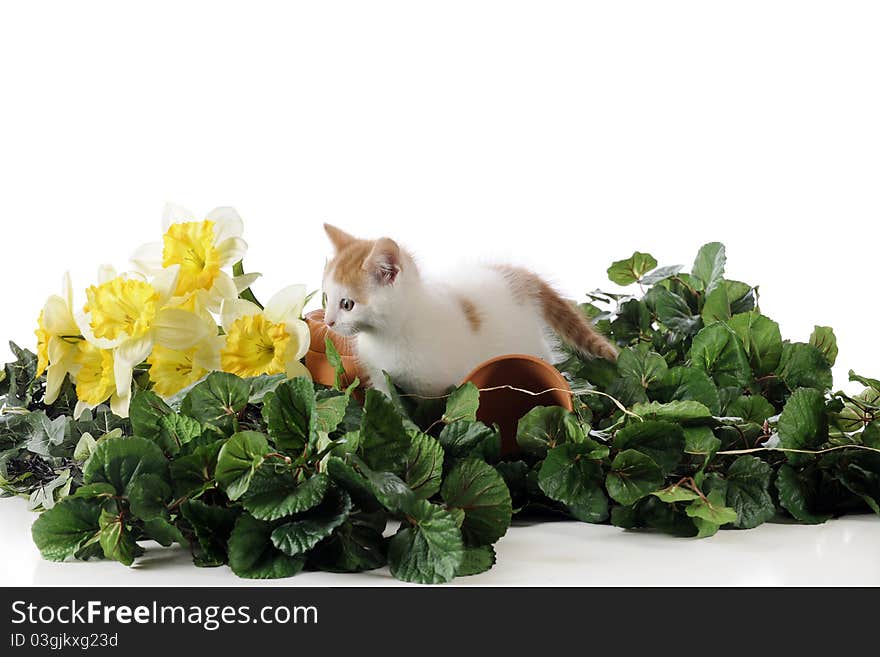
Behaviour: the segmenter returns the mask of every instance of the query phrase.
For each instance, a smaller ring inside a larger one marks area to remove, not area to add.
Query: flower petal
[[[73,416],[75,420],[79,420],[82,415],[86,410],[90,410],[95,409],[96,405],[89,404],[83,401],[78,400],[76,404]]]
[[[168,228],[173,224],[178,223],[183,223],[195,221],[195,217],[192,212],[177,204],[171,203],[166,203],[163,212],[162,224],[163,232],[167,232]]]
[[[224,330],[228,332],[233,323],[240,317],[258,315],[262,312],[258,306],[248,301],[234,298],[224,300],[221,307],[221,324]]]
[[[286,322],[286,329],[293,339],[297,339],[297,349],[294,356],[297,360],[303,358],[306,354],[309,348],[311,335],[308,326],[305,321],[297,320]]]
[[[176,308],[166,308],[158,312],[153,325],[153,336],[156,343],[173,350],[183,351],[191,348],[208,336],[206,325],[202,318],[198,315],[189,311]]]
[[[163,244],[160,242],[153,242],[144,245],[137,249],[132,255],[130,259],[136,270],[148,275],[153,274],[162,269],[163,263]]]
[[[88,313],[81,312],[74,315],[74,318],[81,334],[87,342],[101,349],[114,349],[126,341],[127,337],[123,335],[118,338],[112,340],[104,338],[99,338],[95,336],[91,326],[91,315]]]
[[[149,355],[153,346],[153,341],[151,337],[147,336],[139,339],[126,341],[114,351],[114,374],[116,385],[116,393],[123,396],[128,389],[130,395],[131,384],[134,367],[142,363]]]
[[[151,282],[151,284],[160,297],[160,304],[165,304],[172,296],[176,290],[180,271],[180,265],[173,265],[163,269],[160,269]]]
[[[122,418],[128,417],[130,404],[132,395],[130,386],[125,394],[113,394],[110,399],[110,408],[113,413]]]
[[[48,332],[53,335],[73,336],[78,335],[79,330],[70,311],[68,304],[61,296],[53,295],[47,301],[43,309],[43,322]]]
[[[233,277],[233,282],[238,294],[251,287],[262,275],[259,273],[249,273]]]
[[[70,273],[66,271],[62,278],[62,296],[66,302],[71,314],[73,310],[73,291]]]
[[[307,290],[306,286],[302,285],[291,285],[281,290],[268,301],[265,307],[265,315],[270,321],[278,323],[286,323],[291,320],[300,318],[305,301]]]
[[[225,344],[226,340],[225,336],[219,335],[203,341],[194,355],[193,362],[195,366],[208,371],[216,371],[221,369],[220,353]]]
[[[304,377],[311,380],[312,376],[308,369],[298,360],[293,360],[287,364],[286,374],[288,378]]]
[[[116,278],[118,274],[116,270],[112,265],[104,264],[99,267],[98,272],[97,281],[98,279],[98,285],[100,285],[110,281]]]
[[[240,261],[245,256],[248,246],[246,241],[237,237],[233,237],[220,242],[216,245],[217,254],[221,267],[225,267],[230,266]]]
[[[219,244],[231,238],[240,238],[243,233],[244,227],[243,221],[236,210],[231,207],[218,207],[210,212],[205,219],[214,223],[214,238],[215,244]]]

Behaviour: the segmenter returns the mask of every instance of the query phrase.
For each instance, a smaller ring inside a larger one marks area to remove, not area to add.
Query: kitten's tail
[[[563,340],[584,355],[598,356],[613,362],[616,361],[618,352],[615,346],[595,329],[591,323],[575,305],[561,297],[552,286],[537,275],[527,270],[513,267],[499,267],[516,295],[520,296],[525,295],[532,298],[538,305],[546,322]]]

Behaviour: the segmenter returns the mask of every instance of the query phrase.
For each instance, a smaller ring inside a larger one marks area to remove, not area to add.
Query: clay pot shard
[[[516,440],[518,421],[533,408],[540,406],[560,406],[569,411],[573,409],[570,386],[561,373],[548,363],[536,357],[520,354],[498,356],[477,366],[465,379],[464,383],[472,382],[481,390],[477,419],[487,425],[497,424],[500,428],[502,444],[501,457],[515,455],[519,450]],[[526,390],[538,394],[529,394],[521,390]]]
[[[367,382],[367,375],[359,368],[356,353],[356,340],[339,334],[331,330],[324,320],[324,309],[319,309],[307,313],[304,318],[310,330],[310,346],[305,358],[305,364],[315,382],[332,387],[335,383],[336,371],[327,358],[325,340],[329,338],[341,357],[345,372],[341,378],[342,388],[348,387],[357,377],[361,382],[360,391]]]

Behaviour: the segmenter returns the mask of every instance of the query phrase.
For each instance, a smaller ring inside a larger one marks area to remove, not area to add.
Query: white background
[[[473,2],[150,2],[0,3],[0,185],[2,334],[29,346],[38,309],[69,268],[79,289],[91,283],[98,263],[123,267],[136,245],[159,238],[161,206],[170,199],[203,214],[218,205],[236,205],[245,220],[249,268],[265,274],[255,291],[263,297],[294,281],[318,288],[328,248],[320,224],[326,220],[363,236],[391,235],[414,251],[428,268],[443,269],[462,259],[506,260],[533,266],[574,298],[606,283],[605,268],[636,249],[653,253],[662,264],[691,263],[699,244],[717,239],[728,244],[729,276],[761,285],[761,308],[781,324],[784,336],[805,341],[815,324],[833,325],[841,345],[835,384],[845,388],[848,368],[880,376],[876,313],[880,114],[880,9],[873,2]]]

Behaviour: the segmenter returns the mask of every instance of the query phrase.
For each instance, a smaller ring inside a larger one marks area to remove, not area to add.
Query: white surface
[[[719,239],[728,245],[730,277],[761,284],[761,308],[780,323],[785,337],[805,340],[815,324],[835,326],[841,348],[834,381],[844,387],[848,368],[880,377],[875,307],[865,305],[866,292],[874,287],[880,211],[880,86],[875,83],[880,51],[880,4],[871,1],[615,2],[239,2],[155,0],[148,4],[48,1],[0,4],[0,59],[3,63],[3,100],[0,106],[0,215],[4,312],[0,336],[31,345],[37,312],[69,268],[79,289],[93,282],[97,265],[108,262],[122,268],[136,246],[159,238],[161,205],[171,199],[204,214],[217,205],[235,204],[245,219],[249,269],[265,273],[255,290],[264,298],[289,282],[318,287],[328,249],[320,225],[325,220],[365,236],[390,235],[412,249],[426,266],[442,269],[458,258],[506,260],[535,267],[573,297],[606,283],[609,262],[648,249],[664,264],[690,264],[700,243]],[[696,542],[571,523],[516,529],[501,543],[498,570],[468,583],[878,583],[877,519],[853,518],[818,527],[768,526]],[[30,517],[18,503],[0,500],[2,583],[236,583],[226,571],[177,567],[185,560],[162,553],[131,572],[112,565],[56,565],[40,562],[28,536]],[[308,574],[290,583],[386,583],[386,576],[339,577]]]
[[[497,545],[498,563],[489,573],[455,580],[455,585],[526,586],[880,586],[880,518],[873,515],[848,516],[816,526],[769,523],[752,530],[725,530],[708,539],[682,539],[660,534],[624,531],[613,527],[570,522],[517,523]],[[367,573],[345,574],[306,572],[289,579],[264,581],[238,579],[227,567],[204,569],[194,567],[187,550],[152,548],[130,569],[114,562],[75,562],[55,563],[43,561],[30,539],[29,527],[37,515],[27,511],[23,500],[0,500],[0,526],[4,527],[0,544],[0,584],[7,586],[226,586],[249,585],[292,586],[375,586],[402,585],[385,568]]]

